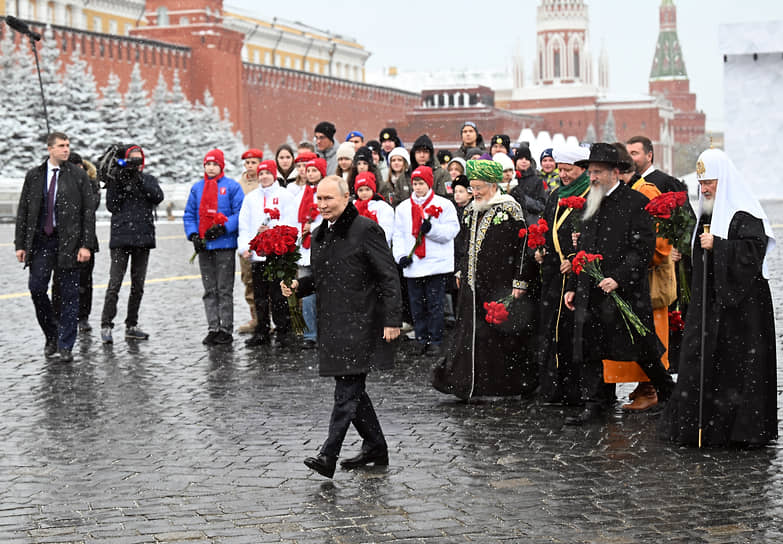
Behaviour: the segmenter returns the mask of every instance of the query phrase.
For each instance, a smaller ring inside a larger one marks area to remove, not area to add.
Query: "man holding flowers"
[[[588,273],[570,276],[564,299],[567,308],[575,311],[574,344],[574,360],[581,370],[583,387],[585,391],[585,409],[578,416],[566,419],[567,424],[581,425],[595,419],[615,401],[614,384],[604,384],[602,359],[635,360],[645,372],[655,387],[660,401],[668,400],[674,383],[660,360],[664,350],[657,337],[650,331],[654,330],[647,270],[655,248],[655,229],[653,219],[644,209],[648,198],[619,181],[619,171],[628,168],[620,159],[616,148],[607,142],[591,145],[589,159],[576,162],[578,166],[587,167],[591,183],[585,206],[584,221],[577,248],[588,253],[602,255],[600,266],[604,278],[597,283]],[[614,292],[627,303],[641,327],[630,327],[628,317],[609,294]]]
[[[432,383],[437,390],[467,400],[480,396],[489,397],[517,395],[531,393],[537,384],[537,368],[526,346],[530,336],[520,331],[518,327],[526,329],[534,323],[535,316],[527,312],[534,304],[528,292],[538,275],[538,269],[532,261],[532,252],[527,251],[525,238],[520,238],[520,233],[526,226],[521,207],[514,198],[501,192],[497,187],[503,178],[502,164],[487,160],[468,160],[466,172],[475,198],[466,208],[461,219],[462,234],[467,244],[466,254],[458,256],[458,279],[460,291],[457,310],[457,321],[452,344],[447,351],[445,358],[433,371]],[[507,314],[496,305],[508,303]]]

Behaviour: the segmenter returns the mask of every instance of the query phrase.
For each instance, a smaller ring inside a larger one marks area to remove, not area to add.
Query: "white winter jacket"
[[[283,225],[298,227],[296,220],[295,198],[276,181],[266,188],[260,186],[246,195],[244,199],[239,213],[238,252],[240,256],[249,249],[250,242],[256,235],[260,226],[265,225],[272,227]],[[280,219],[271,219],[268,213],[264,213],[264,209],[278,209],[280,213]],[[267,258],[251,252],[251,261],[262,262]]]
[[[431,217],[432,229],[425,235],[426,243],[426,256],[422,259],[414,254],[412,264],[403,269],[403,276],[407,278],[414,278],[454,272],[454,239],[459,232],[460,228],[456,210],[453,204],[445,198],[435,195],[432,200],[424,209],[434,206],[442,208],[442,212],[437,218]],[[401,258],[409,255],[415,244],[415,239],[412,234],[411,199],[416,197],[412,197],[405,200],[395,208],[395,220],[392,241],[392,248],[395,261],[399,262]],[[430,216],[425,213],[425,218]]]

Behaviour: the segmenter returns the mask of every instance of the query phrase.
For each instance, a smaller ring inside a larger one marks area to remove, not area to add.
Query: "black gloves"
[[[215,240],[220,237],[226,234],[227,231],[224,225],[213,225],[206,230],[204,238],[209,241]]]
[[[421,233],[425,235],[431,231],[432,225],[429,217],[422,222],[420,229]]]
[[[195,252],[198,253],[206,249],[206,242],[200,238],[198,233],[193,233],[189,238],[193,244]]]
[[[411,265],[413,261],[412,258],[408,257],[409,256],[405,256],[401,258],[400,259],[398,263],[401,268],[405,268]]]

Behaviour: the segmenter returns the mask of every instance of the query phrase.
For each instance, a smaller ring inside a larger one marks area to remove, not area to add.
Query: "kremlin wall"
[[[106,85],[110,73],[118,74],[124,94],[134,64],[138,64],[150,92],[161,73],[169,85],[176,70],[187,98],[194,102],[208,89],[219,108],[227,110],[236,130],[240,130],[248,146],[273,148],[290,138],[296,141],[312,138],[312,129],[320,120],[330,120],[338,127],[338,138],[355,128],[374,138],[384,126],[396,126],[404,142],[412,142],[419,134],[429,133],[437,147],[457,147],[459,128],[465,120],[475,121],[485,137],[504,132],[516,141],[522,130],[546,131],[588,141],[613,136],[621,141],[639,133],[649,136],[656,146],[656,163],[671,171],[673,146],[704,136],[705,114],[696,111],[676,33],[676,11],[672,0],[661,1],[660,32],[650,76],[648,96],[614,96],[608,88],[608,55],[601,51],[596,78],[588,31],[588,7],[583,0],[541,0],[537,8],[537,48],[532,85],[524,80],[524,59],[514,58],[513,88],[491,89],[482,85],[402,91],[393,79],[379,85],[365,84],[365,63],[370,54],[353,39],[302,25],[225,10],[221,0],[90,1],[85,8],[57,0],[0,0],[0,13],[18,16],[42,34],[46,23],[52,26],[56,46],[67,56],[78,44],[95,77],[99,88]],[[11,32],[7,25],[0,25],[0,32]]]

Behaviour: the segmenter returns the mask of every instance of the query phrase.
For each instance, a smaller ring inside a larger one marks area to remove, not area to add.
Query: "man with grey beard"
[[[648,269],[655,247],[655,227],[652,217],[643,209],[649,200],[643,195],[619,181],[619,172],[629,167],[619,159],[617,148],[607,143],[596,143],[591,146],[589,160],[576,162],[577,166],[587,167],[591,183],[578,250],[603,255],[600,264],[604,279],[597,283],[586,273],[570,277],[564,298],[565,307],[575,312],[574,345],[574,362],[580,369],[586,394],[584,411],[577,416],[566,419],[566,424],[581,425],[597,419],[615,400],[614,384],[604,384],[602,360],[636,361],[656,388],[659,402],[667,401],[674,385],[661,360],[664,348],[655,334],[648,280]],[[628,303],[649,332],[641,336],[633,327],[628,328],[614,300],[608,294],[615,292]]]

